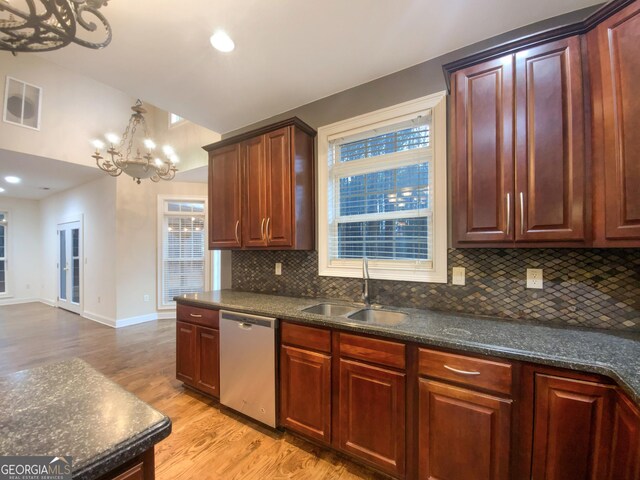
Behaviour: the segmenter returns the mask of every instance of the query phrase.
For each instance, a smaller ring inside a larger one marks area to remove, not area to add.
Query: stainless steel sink
[[[394,326],[402,323],[409,317],[405,313],[387,310],[373,309],[362,309],[348,316],[350,319],[382,325]]]
[[[357,307],[346,305],[327,303],[322,303],[303,309],[303,311],[308,313],[317,314],[328,316],[341,316],[353,311]]]

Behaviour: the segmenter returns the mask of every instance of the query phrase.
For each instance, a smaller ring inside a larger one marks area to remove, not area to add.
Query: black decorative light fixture
[[[99,9],[107,4],[109,0],[0,0],[0,50],[11,51],[14,55],[20,52],[40,52],[60,49],[72,43],[94,49],[104,48],[111,42],[112,36],[111,26]]]
[[[162,180],[173,180],[177,171],[175,164],[180,161],[172,147],[166,145],[162,147],[162,158],[154,153],[156,149],[156,144],[150,137],[144,116],[147,112],[141,101],[137,100],[136,104],[131,107],[133,113],[121,139],[113,133],[107,133],[105,137],[109,145],[106,151],[107,159],[102,156],[101,152],[106,144],[100,140],[93,140],[93,144],[96,150],[92,156],[96,161],[98,167],[110,175],[115,177],[124,173],[130,176],[140,185],[142,179],[148,178],[155,182]]]

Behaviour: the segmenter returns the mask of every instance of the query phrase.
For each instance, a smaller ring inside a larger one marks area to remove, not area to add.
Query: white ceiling
[[[4,188],[5,192],[0,193],[0,198],[7,197],[38,200],[48,196],[91,181],[105,175],[99,169],[66,162],[8,151],[0,149],[0,187]],[[19,176],[23,181],[19,184],[9,184],[4,180],[4,176]]]
[[[56,52],[42,54],[46,58],[70,69],[100,80],[121,90],[218,132],[226,132],[408,67],[501,33],[544,19],[601,2],[597,0],[456,0],[192,0],[179,2],[168,0],[113,0],[102,10],[113,26],[113,41],[105,50],[96,51],[73,45]],[[226,30],[236,43],[236,50],[228,55],[217,52],[209,45],[209,36],[218,28]]]

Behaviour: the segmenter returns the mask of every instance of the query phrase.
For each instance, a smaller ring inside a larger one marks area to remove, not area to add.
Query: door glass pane
[[[59,283],[60,287],[59,296],[60,300],[67,300],[67,283],[66,268],[67,264],[66,251],[66,231],[61,229],[59,237],[59,252],[59,276],[60,274]]]
[[[79,244],[79,228],[75,228],[71,230],[72,236],[72,254],[73,258],[72,267],[72,303],[79,304],[80,272]]]
[[[6,292],[5,271],[5,264],[4,260],[0,260],[0,293],[4,293]]]

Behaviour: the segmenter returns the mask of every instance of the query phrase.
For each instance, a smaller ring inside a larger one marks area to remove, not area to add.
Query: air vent
[[[12,124],[34,129],[39,130],[40,126],[40,116],[42,92],[41,88],[11,77],[7,76],[6,81],[4,109],[4,113],[3,118],[5,122]]]

